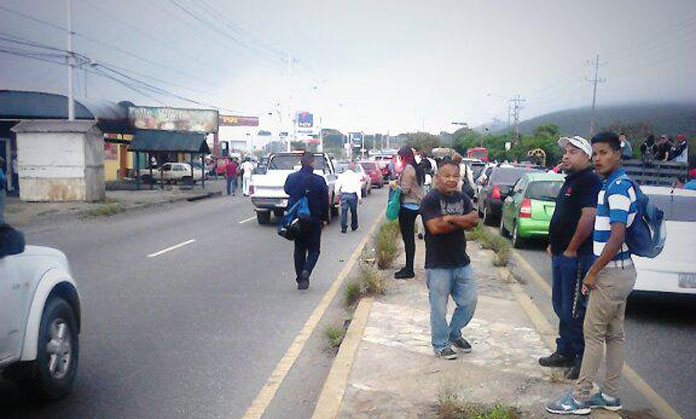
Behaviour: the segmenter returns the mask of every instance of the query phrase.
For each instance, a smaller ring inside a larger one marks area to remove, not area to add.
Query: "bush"
[[[470,239],[479,241],[483,249],[489,249],[494,251],[496,255],[494,263],[495,266],[506,266],[509,260],[511,249],[510,243],[496,232],[484,227],[480,224],[470,231]]]
[[[375,255],[379,269],[388,269],[397,257],[399,256],[400,250],[398,239],[400,235],[399,229],[399,225],[397,221],[387,221],[381,226],[375,239]]]
[[[382,276],[378,271],[368,264],[362,263],[359,266],[359,270],[357,276],[346,284],[345,289],[345,306],[353,306],[360,298],[367,296],[381,295],[385,293],[385,284]]]
[[[342,327],[332,325],[328,325],[324,331],[325,335],[329,341],[330,348],[334,349],[340,346],[345,335]]]

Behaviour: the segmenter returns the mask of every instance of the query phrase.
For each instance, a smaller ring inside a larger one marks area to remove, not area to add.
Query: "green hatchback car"
[[[527,173],[519,179],[508,196],[503,203],[500,226],[500,234],[505,237],[511,234],[513,246],[517,248],[522,247],[525,239],[543,239],[548,238],[549,224],[555,209],[555,201],[564,181],[565,175],[550,172],[546,173]]]

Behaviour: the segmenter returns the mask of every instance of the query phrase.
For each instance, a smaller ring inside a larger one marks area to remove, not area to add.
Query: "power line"
[[[600,78],[598,76],[599,66],[607,63],[600,63],[599,58],[599,54],[596,54],[595,60],[592,62],[587,62],[594,66],[594,76],[592,79],[588,79],[589,82],[593,83],[593,92],[591,112],[590,131],[590,136],[593,136],[595,133],[596,119],[595,111],[596,107],[596,98],[597,84],[606,82],[606,79]]]

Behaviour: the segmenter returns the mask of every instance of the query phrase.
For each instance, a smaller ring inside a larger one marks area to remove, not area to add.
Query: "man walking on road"
[[[601,187],[601,181],[591,168],[592,147],[586,139],[576,136],[572,138],[562,137],[557,144],[564,149],[562,168],[568,174],[558,194],[554,213],[549,226],[549,242],[548,251],[552,259],[553,290],[552,295],[553,308],[559,320],[559,336],[556,340],[556,351],[549,356],[538,359],[540,364],[547,367],[571,367],[565,378],[577,380],[584,350],[583,327],[586,301],[580,292],[581,281],[594,261],[591,236],[596,212],[597,196]]]
[[[351,162],[347,170],[338,176],[335,186],[335,193],[340,197],[341,209],[340,223],[342,233],[346,233],[347,227],[348,209],[351,213],[351,230],[354,231],[358,229],[358,218],[357,207],[359,203],[362,204],[361,190],[362,186],[361,176],[356,171],[356,166],[355,162]]]
[[[251,183],[252,175],[254,168],[253,164],[248,157],[247,157],[241,167],[242,171],[242,176],[243,196],[249,196]]]
[[[237,180],[238,170],[239,166],[236,159],[232,159],[227,162],[225,169],[226,176],[227,182],[227,195],[235,196],[236,192],[237,184]]]
[[[598,195],[593,237],[593,251],[596,259],[584,277],[582,294],[590,293],[584,325],[585,349],[579,376],[572,391],[547,406],[548,412],[562,414],[589,414],[592,408],[602,408],[614,411],[620,410],[622,406],[618,395],[619,385],[624,359],[624,318],[627,298],[633,288],[637,275],[631,258],[631,254],[625,242],[626,235],[636,216],[636,190],[621,165],[621,149],[619,139],[615,133],[605,132],[592,137],[593,154],[596,170],[605,181]],[[604,353],[606,344],[606,369],[603,387],[599,392],[593,393],[593,388]]]
[[[323,177],[318,175],[314,174],[314,155],[310,152],[306,152],[302,155],[301,162],[302,166],[301,170],[288,176],[284,187],[285,193],[289,195],[288,209],[306,195],[312,219],[302,225],[302,234],[295,239],[294,262],[298,289],[305,290],[309,287],[310,276],[318,260],[320,252],[321,230],[328,223],[329,209],[329,202],[328,187]]]
[[[429,290],[431,335],[431,340],[435,354],[445,359],[456,359],[457,355],[452,346],[465,353],[471,352],[471,345],[461,336],[461,329],[466,326],[473,317],[477,300],[476,284],[466,250],[466,239],[464,230],[474,227],[478,222],[478,216],[470,200],[458,187],[460,177],[459,166],[451,161],[443,163],[438,170],[436,186],[421,202],[421,213],[426,226],[425,240],[426,248],[426,282]],[[457,305],[449,325],[446,320],[448,299],[450,294]]]

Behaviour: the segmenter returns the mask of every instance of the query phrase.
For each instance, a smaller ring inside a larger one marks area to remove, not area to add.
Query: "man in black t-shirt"
[[[562,162],[563,168],[568,175],[556,199],[556,207],[549,226],[549,246],[547,250],[552,259],[552,305],[559,319],[559,336],[556,340],[556,351],[549,356],[540,358],[539,362],[542,366],[553,367],[572,367],[565,377],[572,379],[578,378],[584,347],[583,325],[586,303],[586,299],[580,292],[581,281],[594,261],[592,239],[598,194],[602,186],[601,180],[592,170],[590,163],[593,148],[587,140],[578,136],[571,138],[563,137],[557,142],[564,150]]]
[[[431,341],[436,355],[446,359],[456,359],[457,353],[452,349],[452,345],[462,352],[471,352],[471,346],[461,335],[461,329],[467,325],[473,316],[477,300],[476,284],[466,250],[466,239],[464,230],[474,227],[478,222],[478,216],[469,198],[459,190],[458,185],[460,177],[459,166],[451,161],[444,161],[438,170],[436,188],[426,195],[420,206],[421,215],[426,226],[425,240],[426,248],[426,258],[425,265],[430,304]],[[448,298],[451,295],[457,305],[449,325],[446,320]]]

